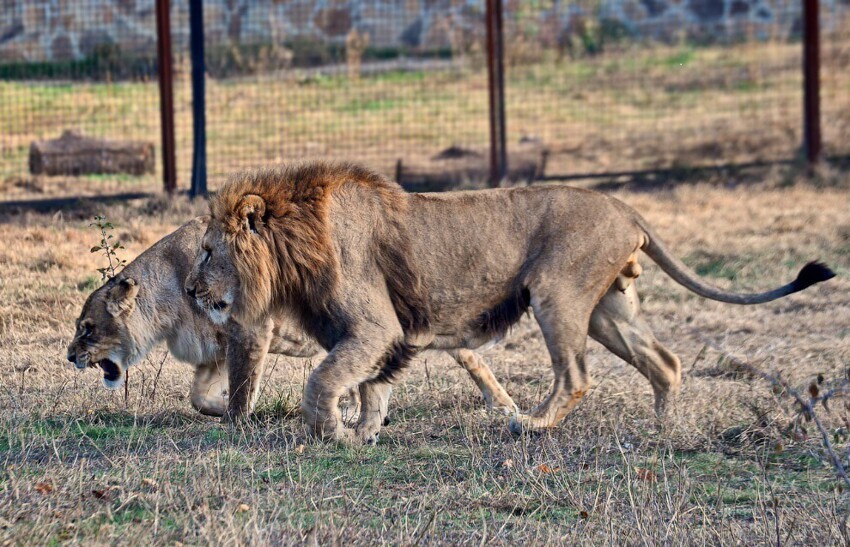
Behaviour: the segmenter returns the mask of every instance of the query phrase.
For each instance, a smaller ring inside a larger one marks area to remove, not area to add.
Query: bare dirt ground
[[[723,188],[701,184],[670,191],[616,194],[642,212],[677,253],[712,282],[741,290],[767,289],[788,281],[809,259],[823,259],[839,273],[836,279],[775,303],[747,308],[706,301],[685,292],[647,261],[640,282],[644,312],[661,341],[681,357],[685,368],[682,395],[667,422],[654,419],[650,385],[632,368],[591,342],[588,361],[597,385],[561,427],[548,433],[518,438],[509,434],[506,417],[485,415],[479,394],[460,368],[441,353],[418,357],[392,398],[391,423],[377,447],[349,448],[308,441],[296,411],[305,377],[316,361],[270,357],[271,375],[263,387],[257,420],[234,432],[192,411],[188,399],[190,369],[158,349],[130,373],[129,393],[105,391],[95,371],[77,372],[63,357],[85,296],[97,285],[101,259],[88,251],[99,239],[88,224],[94,214],[107,213],[129,259],[193,215],[204,211],[204,203],[158,200],[52,215],[9,215],[0,219],[0,426],[0,544],[350,543],[355,544],[479,543],[648,544],[836,544],[847,541],[848,492],[841,490],[811,422],[792,428],[796,414],[787,396],[730,365],[728,353],[782,376],[804,392],[820,373],[826,386],[843,378],[850,363],[850,205],[846,188],[787,187]],[[527,318],[504,343],[483,354],[519,405],[527,410],[544,397],[551,377],[546,351],[532,318]],[[847,456],[847,412],[843,401],[833,401],[832,412],[819,411],[835,444]]]

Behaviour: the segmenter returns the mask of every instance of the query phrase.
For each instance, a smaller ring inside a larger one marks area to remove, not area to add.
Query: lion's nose
[[[194,286],[188,286],[188,284],[185,288],[186,293],[192,298],[194,299],[196,296],[196,290]]]
[[[76,363],[76,355],[74,352],[70,351],[67,354],[67,359],[69,362]]]

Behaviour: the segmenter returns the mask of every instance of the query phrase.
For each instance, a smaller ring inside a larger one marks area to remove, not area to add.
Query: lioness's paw
[[[519,413],[519,409],[510,396],[502,389],[495,390],[491,389],[485,389],[481,391],[485,402],[485,409],[490,413],[494,413],[506,416],[510,416]]]
[[[518,435],[536,433],[546,429],[551,429],[552,425],[545,420],[539,417],[518,413],[514,413],[509,423],[509,429],[513,434]]]
[[[357,436],[354,429],[345,427],[340,427],[335,430],[335,432],[332,438],[336,441],[345,445],[352,446],[359,444]]]
[[[517,406],[509,396],[506,400],[501,399],[494,400],[485,398],[485,404],[486,410],[490,413],[494,413],[498,415],[509,416],[516,415],[519,411]]]
[[[356,436],[363,444],[372,446],[377,444],[379,440],[380,425],[365,423],[360,423],[356,429]]]

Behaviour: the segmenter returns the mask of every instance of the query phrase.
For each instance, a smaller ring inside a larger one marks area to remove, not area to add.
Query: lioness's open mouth
[[[107,359],[100,361],[97,365],[103,370],[103,377],[104,381],[111,383],[118,381],[122,376],[122,372],[119,366],[112,361]]]

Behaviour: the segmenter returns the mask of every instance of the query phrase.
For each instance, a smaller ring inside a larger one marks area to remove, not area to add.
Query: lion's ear
[[[117,317],[122,314],[132,312],[139,290],[139,284],[132,278],[124,278],[114,287],[109,292],[106,306],[107,310],[112,316]]]
[[[259,196],[255,194],[249,194],[242,197],[238,208],[241,224],[246,232],[253,233],[259,233],[259,229],[262,228],[266,207],[265,201]]]

